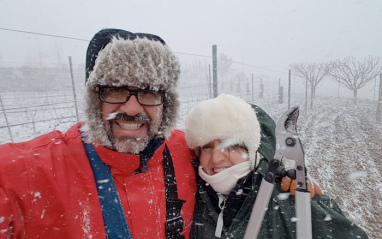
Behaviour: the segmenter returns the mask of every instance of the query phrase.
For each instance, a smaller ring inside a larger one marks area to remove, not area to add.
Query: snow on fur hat
[[[233,140],[236,144],[245,145],[248,149],[249,161],[250,159],[253,163],[252,167],[253,169],[256,157],[256,153],[260,145],[261,135],[261,128],[256,114],[252,107],[243,100],[239,98],[230,95],[222,94],[216,98],[204,101],[200,103],[194,108],[191,111],[187,117],[185,123],[185,129],[187,144],[191,149],[195,149],[217,139],[222,140]]]
[[[160,37],[151,34],[135,33],[117,29],[103,29],[94,35],[88,46],[86,61],[86,123],[83,128],[87,142],[97,142],[102,145],[107,146],[112,146],[108,138],[102,121],[101,102],[95,89],[97,85],[103,85],[120,87],[123,86],[134,86],[140,88],[155,90],[162,90],[166,91],[163,107],[162,121],[158,132],[154,137],[169,137],[172,130],[176,125],[177,116],[179,107],[178,95],[176,89],[180,75],[180,65],[175,55]]]

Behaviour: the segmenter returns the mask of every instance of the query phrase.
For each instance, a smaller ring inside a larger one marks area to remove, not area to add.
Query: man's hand
[[[296,180],[293,180],[286,176],[282,178],[281,187],[282,190],[286,192],[289,191],[294,197],[295,193],[295,189],[297,188],[297,184]],[[316,194],[320,196],[322,195],[322,192],[319,186],[315,183],[312,184],[310,181],[307,181],[308,189],[310,192],[310,196],[312,199],[315,194]],[[314,181],[313,179],[312,181]]]

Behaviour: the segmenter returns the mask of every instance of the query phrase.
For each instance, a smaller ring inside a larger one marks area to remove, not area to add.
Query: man
[[[23,143],[0,145],[0,238],[138,238],[189,238],[189,234],[195,202],[194,196],[196,189],[194,172],[190,162],[194,154],[188,149],[183,132],[176,130],[172,131],[175,126],[179,104],[176,88],[180,73],[180,66],[172,51],[160,37],[149,34],[133,33],[117,29],[104,29],[97,33],[90,42],[87,52],[86,63],[86,124],[78,123],[69,129],[65,134],[55,131]]]

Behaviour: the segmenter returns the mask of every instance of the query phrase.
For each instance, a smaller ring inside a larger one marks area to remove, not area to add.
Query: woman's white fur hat
[[[256,153],[260,145],[261,135],[261,128],[256,113],[252,107],[243,100],[234,96],[222,94],[216,98],[200,102],[195,108],[193,108],[187,117],[185,123],[185,130],[187,143],[190,148],[195,149],[217,139],[222,140],[231,140],[237,144],[245,145],[248,149],[249,158],[254,164],[256,157]]]
[[[84,132],[86,142],[96,142],[105,146],[112,146],[104,127],[102,119],[101,102],[95,89],[97,85],[116,86],[116,87],[127,86],[132,86],[154,90],[162,90],[166,92],[163,107],[162,121],[158,133],[153,137],[163,137],[168,138],[176,124],[178,114],[179,104],[178,96],[176,89],[180,76],[180,65],[178,60],[171,50],[160,37],[149,34],[133,33],[117,29],[104,29],[97,33],[90,42],[87,53],[86,72],[86,124],[81,128]]]

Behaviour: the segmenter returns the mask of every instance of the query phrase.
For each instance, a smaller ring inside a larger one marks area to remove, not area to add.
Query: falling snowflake
[[[277,195],[278,200],[287,200],[289,198],[290,194],[291,193],[281,193]]]

